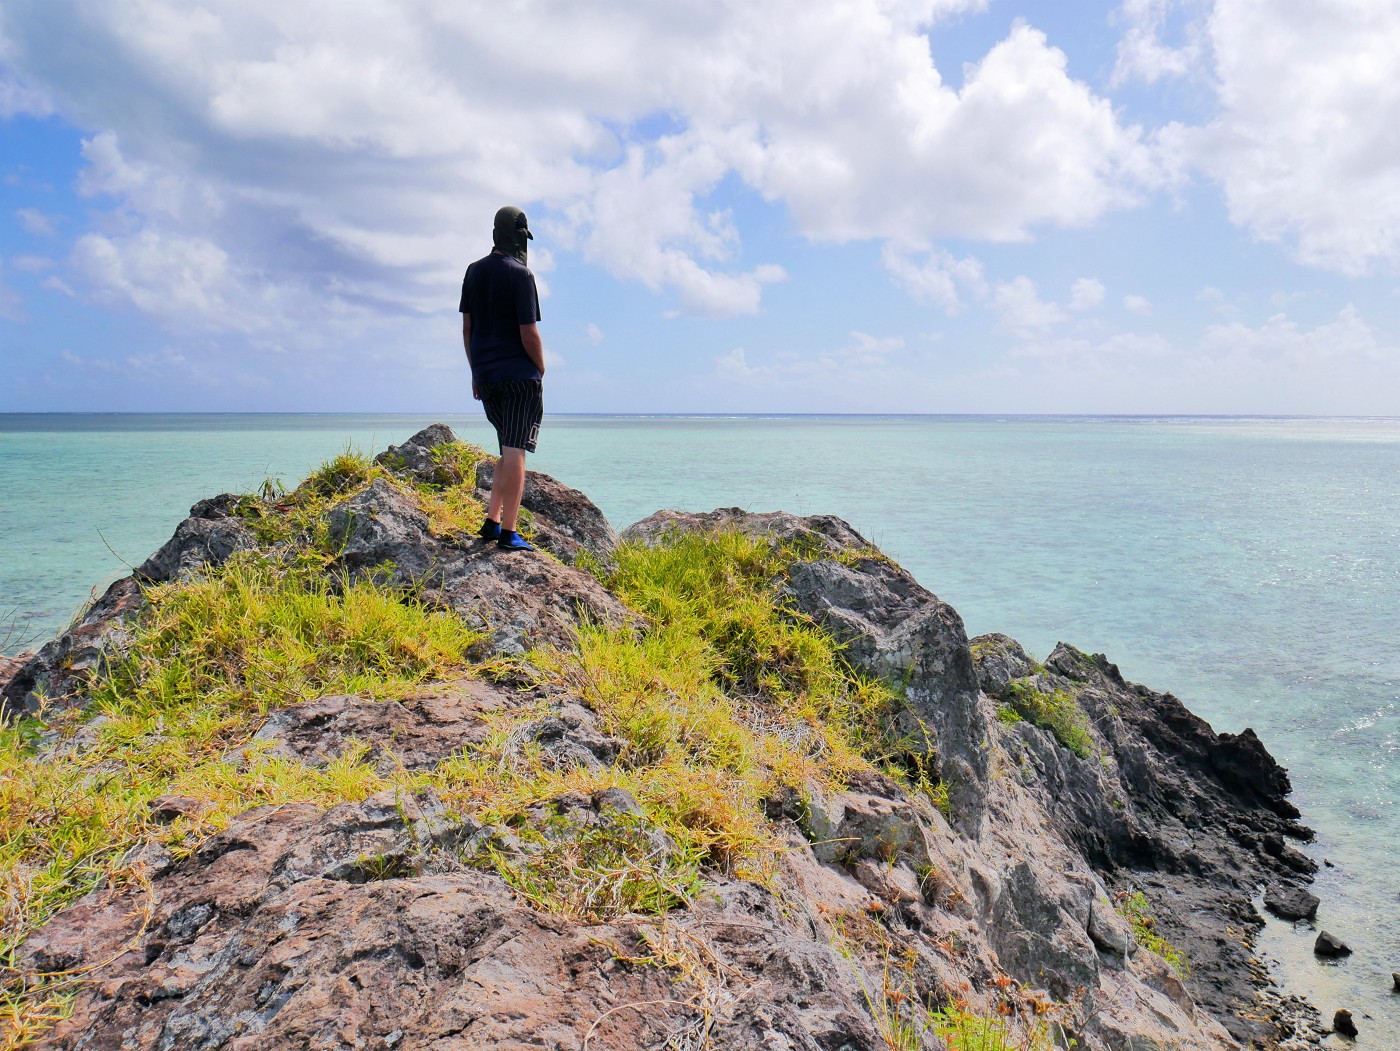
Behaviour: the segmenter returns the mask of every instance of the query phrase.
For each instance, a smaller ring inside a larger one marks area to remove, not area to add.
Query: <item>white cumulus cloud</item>
[[[999,327],[1018,336],[1026,337],[1045,332],[1066,320],[1068,315],[1065,309],[1057,303],[1041,299],[1036,285],[1029,277],[1021,276],[1006,282],[998,283],[992,291],[991,304],[999,319]]]
[[[1101,304],[1105,298],[1106,290],[1102,282],[1094,278],[1080,278],[1073,283],[1068,308],[1074,311],[1083,311],[1091,309]]]
[[[1262,239],[1289,242],[1300,261],[1354,275],[1400,263],[1400,76],[1400,4],[1362,0],[1315,0],[1281,3],[1268,0],[1217,0],[1207,24],[1221,109],[1217,119],[1184,140],[1195,161],[1222,184],[1232,219]]]
[[[733,315],[758,311],[765,286],[787,277],[778,261],[747,257],[741,222],[711,199],[728,182],[786,210],[796,234],[814,240],[1024,239],[1039,225],[1080,225],[1133,202],[1160,181],[1158,144],[1069,71],[1066,56],[1035,27],[1019,22],[954,84],[934,64],[927,36],[950,17],[983,10],[988,0],[847,0],[843,3],[678,1],[666,4],[514,5],[508,18],[482,0],[347,5],[326,0],[210,0],[195,7],[180,0],[9,0],[0,26],[7,85],[34,85],[59,113],[91,131],[82,191],[111,206],[118,222],[88,231],[74,258],[96,287],[182,325],[207,309],[213,255],[199,256],[192,277],[151,261],[201,243],[222,254],[218,280],[232,330],[247,330],[241,305],[274,298],[333,313],[432,314],[468,259],[484,250],[491,212],[505,200],[528,208],[540,239],[674,298],[693,314]],[[957,308],[926,259],[906,280],[926,298]]]
[[[973,257],[957,258],[947,251],[895,240],[886,242],[882,250],[882,259],[888,271],[915,299],[938,305],[951,315],[959,312],[964,306],[964,294],[979,299],[987,296],[988,288],[981,263]]]

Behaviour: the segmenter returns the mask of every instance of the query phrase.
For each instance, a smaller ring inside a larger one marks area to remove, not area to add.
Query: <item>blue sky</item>
[[[489,248],[490,216],[504,202],[524,207],[536,232],[530,261],[543,287],[548,409],[563,412],[1056,412],[1400,414],[1400,7],[1390,0],[1152,0],[1072,4],[1007,0],[723,0],[503,5],[444,0],[347,5],[329,0],[5,0],[0,34],[0,411],[462,411],[470,395],[455,306],[462,269]]]

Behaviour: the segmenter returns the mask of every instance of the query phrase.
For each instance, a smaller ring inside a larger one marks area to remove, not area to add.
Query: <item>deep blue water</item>
[[[586,491],[619,527],[662,507],[702,509],[724,506],[840,514],[962,613],[971,634],[1004,630],[1041,658],[1061,639],[1110,656],[1129,678],[1174,692],[1222,731],[1252,726],[1292,773],[1297,801],[1320,834],[1314,853],[1335,863],[1319,877],[1323,924],[1357,949],[1344,965],[1319,965],[1310,955],[1312,933],[1273,927],[1263,943],[1294,981],[1307,983],[1328,1015],[1336,1005],[1370,1012],[1359,1047],[1400,1048],[1400,998],[1390,996],[1390,971],[1400,969],[1400,763],[1400,420],[1059,417],[549,417],[533,466]],[[163,543],[193,501],[220,491],[253,489],[268,475],[293,483],[314,465],[349,446],[375,452],[432,420],[405,416],[0,416],[0,607],[31,636],[54,634],[91,592]],[[447,419],[465,439],[488,443],[483,419]]]

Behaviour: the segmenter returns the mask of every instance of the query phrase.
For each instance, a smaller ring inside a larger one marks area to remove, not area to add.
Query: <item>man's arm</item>
[[[461,315],[463,320],[462,331],[464,349],[469,365],[471,361],[470,348],[471,334],[472,328],[471,315],[465,312]],[[480,400],[480,393],[475,380],[473,380],[472,387],[473,396],[476,400]]]
[[[545,371],[545,363],[543,346],[537,323],[520,324],[520,331],[521,339],[525,352],[542,376]]]

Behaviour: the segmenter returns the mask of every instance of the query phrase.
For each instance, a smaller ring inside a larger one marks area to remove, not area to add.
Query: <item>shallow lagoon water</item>
[[[841,515],[960,611],[971,634],[1003,630],[1043,658],[1059,639],[1110,656],[1129,678],[1178,695],[1221,731],[1252,726],[1293,775],[1296,801],[1320,836],[1311,853],[1334,863],[1319,875],[1320,923],[1350,942],[1357,953],[1340,966],[1311,959],[1312,933],[1273,925],[1261,945],[1293,982],[1308,982],[1325,1014],[1343,1005],[1357,1013],[1363,1048],[1400,1048],[1400,997],[1390,994],[1390,971],[1400,969],[1400,712],[1400,420],[1064,417],[549,417],[533,465],[585,491],[621,526],[662,507],[708,510],[719,505]],[[162,544],[193,502],[216,492],[254,489],[269,475],[291,483],[346,446],[374,452],[432,420],[405,416],[0,416],[0,608],[35,636],[55,633],[91,593]],[[483,419],[447,419],[468,441],[488,442]]]

